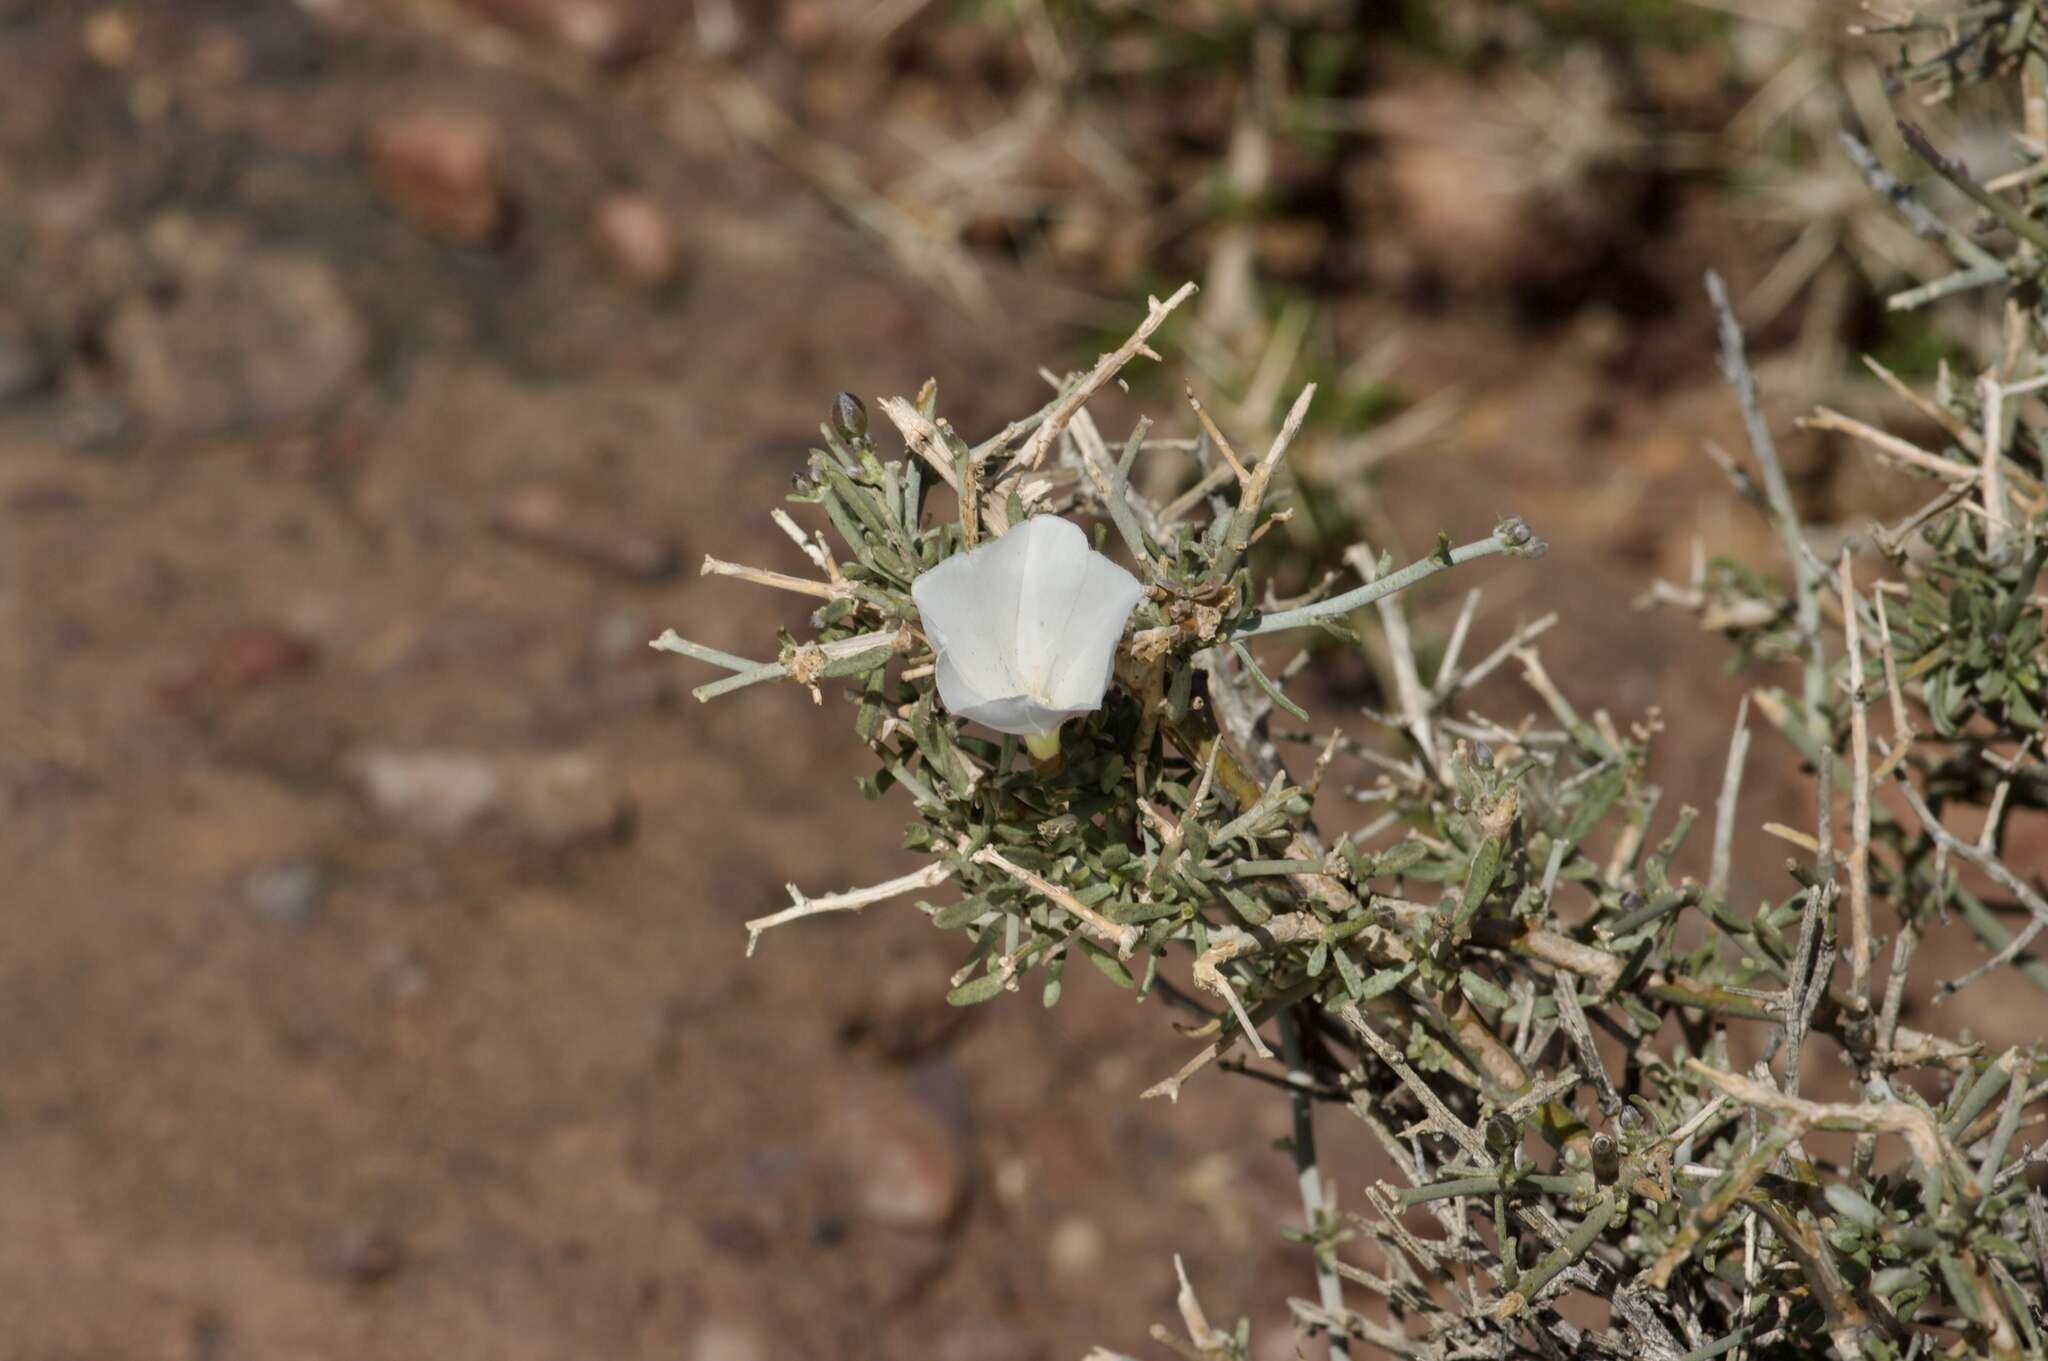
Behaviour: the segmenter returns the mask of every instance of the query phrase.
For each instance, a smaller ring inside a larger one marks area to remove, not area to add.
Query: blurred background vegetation
[[[1269,1227],[1296,1214],[1283,1111],[1213,1083],[1167,1109],[1134,1097],[1184,1056],[1166,1026],[1128,1042],[1124,996],[1080,979],[1057,1014],[1007,1001],[963,1015],[938,1001],[953,961],[915,914],[789,933],[742,965],[743,922],[805,886],[863,884],[901,871],[893,812],[847,798],[862,764],[839,715],[763,686],[701,711],[643,645],[665,625],[739,652],[783,617],[732,618],[692,583],[702,553],[790,567],[794,550],[767,520],[835,391],[910,393],[929,375],[970,439],[1044,400],[1040,370],[1082,365],[1184,278],[1204,285],[1116,416],[1164,408],[1191,382],[1242,446],[1262,446],[1305,377],[1322,391],[1291,464],[1299,513],[1267,552],[1283,590],[1311,586],[1361,533],[1403,557],[1520,512],[1554,545],[1541,570],[1500,573],[1472,630],[1476,649],[1555,609],[1545,657],[1565,688],[1620,715],[1711,715],[1661,741],[1655,778],[1698,803],[1715,786],[1738,693],[1723,647],[1677,612],[1629,613],[1655,578],[1686,582],[1707,553],[1765,559],[1771,531],[1732,496],[1702,443],[1740,444],[1699,276],[1727,275],[1815,537],[1911,507],[1908,486],[1788,418],[1823,401],[1852,415],[1903,414],[1859,356],[1922,382],[1993,322],[1967,295],[1912,312],[1885,303],[1951,268],[1877,202],[1837,138],[1854,128],[1904,177],[1877,41],[1847,36],[1858,7],[1829,0],[1410,0],[1405,5],[1070,0],[0,0],[0,861],[9,868],[0,969],[0,1355],[27,1357],[1031,1358],[1069,1356],[1170,1314],[1176,1250],[1215,1300],[1281,1306],[1301,1260]],[[1928,105],[1926,125],[1983,180],[2024,164],[1967,106]],[[1965,999],[1987,1045],[2039,1037],[2039,996],[1994,977]],[[1353,659],[1295,682],[1319,714],[1383,708],[1390,678]],[[1425,651],[1456,617],[1465,581],[1410,599]],[[1801,822],[1806,796],[1752,775],[1753,815]],[[2041,855],[2021,812],[2009,864]]]

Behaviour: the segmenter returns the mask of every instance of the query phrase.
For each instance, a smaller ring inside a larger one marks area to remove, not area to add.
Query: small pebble
[[[1055,1274],[1074,1279],[1086,1278],[1099,1269],[1105,1254],[1104,1237],[1100,1228],[1085,1216],[1071,1214],[1055,1225],[1047,1240],[1048,1263]]]
[[[107,8],[92,14],[85,22],[82,33],[85,49],[95,62],[110,69],[119,69],[128,65],[136,56],[137,37],[133,20],[119,8]]]
[[[467,246],[497,245],[510,233],[514,206],[502,178],[500,141],[495,127],[478,116],[441,111],[425,111],[392,117],[377,125],[370,138],[372,174],[382,191],[399,209],[427,231]]]
[[[498,755],[445,751],[372,751],[360,755],[353,765],[370,805],[389,821],[414,835],[446,840],[491,832],[543,850],[563,850],[620,840],[631,828],[633,806],[623,787],[593,759],[580,753]]]
[[[939,1231],[951,1226],[965,1206],[968,1186],[965,1154],[953,1132],[915,1101],[882,1083],[855,1087],[833,1102],[825,1121],[822,1140],[837,1163],[851,1196],[850,1209],[865,1220],[892,1228]]]
[[[661,204],[643,193],[620,192],[607,196],[597,207],[593,225],[594,240],[601,254],[620,278],[638,287],[653,288],[670,282],[678,271],[679,255],[673,227]]]
[[[478,825],[502,803],[502,782],[496,766],[486,757],[444,752],[378,752],[362,756],[357,769],[371,805],[387,818],[414,833],[439,838],[457,837]]]
[[[692,1338],[689,1356],[690,1361],[768,1361],[770,1354],[766,1343],[760,1332],[750,1325],[731,1320],[709,1320],[699,1325]]]
[[[317,856],[306,855],[292,857],[258,866],[246,872],[241,880],[241,894],[248,907],[266,919],[283,924],[302,925],[310,921],[317,913],[326,888],[326,868]]]
[[[353,1224],[343,1228],[331,1246],[330,1265],[335,1273],[351,1283],[360,1286],[376,1285],[389,1280],[399,1272],[404,1262],[403,1248],[396,1236],[383,1228],[366,1224]]]

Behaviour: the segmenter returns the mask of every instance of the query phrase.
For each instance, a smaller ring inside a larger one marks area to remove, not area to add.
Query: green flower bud
[[[869,428],[868,412],[860,399],[851,392],[841,391],[834,399],[830,415],[830,421],[835,432],[842,438],[852,442],[865,438]]]

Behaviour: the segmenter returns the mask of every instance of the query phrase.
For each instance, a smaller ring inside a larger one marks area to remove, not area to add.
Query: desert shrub
[[[1989,188],[1908,124],[1903,141],[1983,217],[1944,219],[1853,137],[1844,150],[1910,225],[1954,254],[1957,272],[1913,303],[1982,294],[2000,312],[1980,373],[1939,372],[1927,393],[1884,377],[1936,441],[1919,444],[1824,408],[1808,419],[1931,481],[1927,505],[1822,559],[1786,484],[1734,317],[1715,279],[1723,367],[1748,422],[1751,456],[1728,469],[1784,545],[1779,564],[1716,563],[1664,594],[1732,637],[1760,678],[1736,724],[1709,828],[1647,780],[1662,724],[1723,717],[1585,715],[1547,674],[1536,649],[1547,615],[1478,656],[1463,614],[1424,675],[1398,592],[1480,556],[1540,557],[1544,543],[1519,519],[1401,566],[1364,544],[1347,555],[1363,584],[1274,601],[1247,556],[1286,517],[1274,480],[1315,394],[1305,388],[1269,447],[1237,451],[1191,393],[1181,435],[1155,438],[1146,422],[1113,447],[1086,409],[1193,291],[1151,303],[1140,330],[1033,413],[972,445],[942,418],[935,390],[879,403],[899,453],[851,395],[836,399],[794,496],[815,528],[775,514],[816,570],[804,578],[708,560],[706,572],[812,597],[811,633],[754,662],[666,635],[655,644],[727,670],[699,699],[770,679],[847,689],[854,736],[876,759],[865,793],[899,800],[923,868],[874,888],[795,900],[749,930],[906,897],[961,946],[948,1000],[979,1006],[1031,987],[1051,1006],[1077,958],[1125,988],[1205,1010],[1199,1048],[1144,1095],[1174,1097],[1237,1051],[1293,1104],[1314,1298],[1292,1302],[1298,1327],[1340,1355],[1677,1357],[2047,1355],[2048,1204],[2038,1186],[2048,1047],[1988,1051],[1963,1030],[1961,1006],[1930,1009],[1944,1030],[1903,1024],[1907,997],[1941,999],[2009,969],[2047,990],[2048,896],[2007,860],[2016,815],[2048,796],[2040,572],[2048,557],[2040,290],[2048,233],[2048,56],[2034,5],[1968,5],[1956,18],[1889,25],[1904,76],[1954,98],[1986,79],[2019,84],[2024,167]],[[1767,829],[1796,850],[1777,898],[1743,904],[1729,890],[1752,707],[1813,772],[1813,827]],[[1315,650],[1355,645],[1374,628],[1393,658],[1395,708],[1376,733],[1314,735],[1286,687]],[[1321,1187],[1311,1117],[1320,1102],[1349,1112],[1400,1175],[1340,1214]],[[1180,1330],[1154,1336],[1187,1358],[1246,1357],[1249,1329],[1213,1326],[1183,1279]],[[1345,776],[1372,819],[1335,840],[1317,829],[1318,795]],[[1467,707],[1479,681],[1518,671],[1538,712],[1490,717]],[[1914,967],[1931,939],[1971,936],[1982,961],[1945,979]],[[1143,496],[1130,477],[1137,459],[1180,461],[1179,495]],[[1574,1291],[1608,1302],[1605,1327],[1574,1325],[1558,1307]],[[1682,846],[1703,832],[1711,847],[1705,882],[1673,870]]]

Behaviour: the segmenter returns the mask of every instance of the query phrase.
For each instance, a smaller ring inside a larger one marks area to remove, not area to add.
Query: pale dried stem
[[[1389,665],[1393,671],[1403,724],[1416,742],[1426,764],[1440,781],[1448,781],[1449,773],[1432,724],[1430,692],[1422,686],[1404,609],[1396,596],[1382,596],[1376,603],[1386,640]],[[1368,586],[1378,578],[1378,560],[1367,545],[1359,544],[1345,551],[1344,559]]]
[[[1164,507],[1159,516],[1162,526],[1170,526],[1178,522],[1209,496],[1231,481],[1236,474],[1228,464],[1219,464],[1209,470],[1192,486]]]
[[[998,869],[1078,919],[1085,930],[1116,950],[1120,958],[1128,959],[1141,934],[1135,926],[1114,924],[1065,889],[1010,861],[993,847],[985,847],[972,857],[975,861]]]
[[[1320,935],[1324,927],[1311,913],[1295,913],[1274,918],[1252,931],[1230,926],[1212,933],[1210,947],[1196,958],[1191,975],[1198,986],[1223,998],[1237,1018],[1251,1047],[1262,1059],[1273,1057],[1259,1035],[1256,1025],[1223,970],[1232,961],[1285,944],[1293,943]]]
[[[1946,852],[1967,861],[2016,898],[2035,918],[2025,930],[2016,933],[2006,946],[1963,978],[1945,985],[1937,997],[1945,996],[1964,984],[1984,975],[1988,970],[2016,958],[2048,924],[2048,901],[1988,851],[1949,832],[1929,808],[1909,780],[1900,780],[1898,787],[1925,831]]]
[[[843,587],[768,570],[724,561],[707,555],[703,560],[700,575],[731,577],[790,592],[830,600],[848,593]]]
[[[1849,550],[1845,546],[1841,555],[1839,589],[1842,602],[1851,718],[1851,753],[1853,762],[1851,824],[1853,844],[1849,862],[1851,934],[1851,992],[1866,1012],[1870,1001],[1870,976],[1872,949],[1868,862],[1871,832],[1871,786],[1870,737],[1865,696],[1859,603],[1854,584]]]
[[[1190,1282],[1180,1256],[1176,1254],[1174,1260],[1175,1270],[1179,1286],[1176,1303],[1189,1337],[1196,1347],[1206,1352],[1220,1349],[1226,1340],[1209,1322]]]
[[[1738,713],[1730,741],[1723,782],[1716,807],[1716,818],[1709,877],[1705,892],[1709,899],[1725,900],[1732,862],[1732,845],[1737,806],[1750,738],[1747,722],[1750,697],[1745,692],[1739,704]]]
[[[2004,412],[2004,389],[1992,375],[1986,374],[1979,381],[1979,394],[1983,409],[1983,439],[1985,451],[1979,465],[1980,479],[1979,488],[1987,523],[1986,548],[1995,556],[2009,532],[2006,497],[2001,468],[2005,445]]]
[[[1979,468],[1939,457],[1905,440],[1824,406],[1796,422],[1801,428],[1830,431],[1849,435],[1882,456],[1952,482],[1967,483],[1978,481],[1980,475]]]
[[[1147,297],[1147,318],[1118,349],[1100,357],[1095,367],[1054,409],[1033,435],[1015,462],[1023,468],[1036,468],[1043,460],[1051,445],[1072,418],[1096,392],[1134,358],[1142,353],[1155,358],[1145,343],[1175,309],[1198,291],[1196,283],[1186,282],[1164,302]]]
[[[1874,358],[1866,355],[1863,360],[1867,368],[1896,395],[1903,399],[1924,417],[1937,424],[1964,449],[1974,455],[1981,457],[1983,445],[1979,435],[1947,408],[1929,401],[1911,388]]]
[[[789,908],[747,921],[748,940],[745,953],[751,958],[762,934],[768,930],[804,918],[829,913],[855,910],[920,889],[934,887],[947,881],[955,871],[943,862],[936,862],[921,869],[869,887],[813,898],[806,897],[794,883],[785,885],[793,903]]]
[[[1510,636],[1478,663],[1454,679],[1445,694],[1447,698],[1479,684],[1510,659],[1517,657],[1532,643],[1544,635],[1558,622],[1559,616],[1553,611],[1517,628]]]
[[[777,507],[770,511],[771,519],[835,585],[842,584],[843,579],[838,566],[822,536],[807,535],[783,509]]]
[[[1756,379],[1747,361],[1743,335],[1719,275],[1709,270],[1705,284],[1719,323],[1720,358],[1723,375],[1736,395],[1752,452],[1758,462],[1771,515],[1783,542],[1793,572],[1796,615],[1800,633],[1809,651],[1803,670],[1803,695],[1807,729],[1816,736],[1821,732],[1825,666],[1815,583],[1826,574],[1806,539],[1769,426],[1762,413]]]
[[[1883,669],[1885,673],[1893,735],[1892,749],[1887,758],[1888,767],[1896,757],[1901,759],[1916,735],[1910,723],[1898,674],[1883,590],[1874,592],[1874,599],[1881,635]]]
[[[1446,644],[1430,693],[1433,700],[1439,704],[1449,695],[1458,678],[1458,664],[1481,598],[1481,591],[1474,589],[1467,592]]]
[[[1559,1019],[1591,1079],[1601,1110],[1611,1118],[1622,1109],[1622,1102],[1606,1072],[1582,1007],[1577,996],[1575,979],[1563,972],[1553,975],[1553,993]]]
[[[886,397],[879,400],[878,406],[897,428],[911,451],[924,460],[956,495],[960,492],[960,483],[953,456],[936,424],[924,416],[911,402],[899,397]]]
[[[1492,1160],[1483,1139],[1457,1116],[1415,1072],[1401,1052],[1375,1030],[1356,1006],[1347,1004],[1339,1014],[1349,1028],[1361,1038],[1396,1075],[1402,1084],[1421,1105],[1433,1130],[1456,1145],[1477,1164],[1489,1165]]]
[[[1895,1134],[1904,1139],[1920,1163],[1930,1169],[1949,1165],[1951,1152],[1933,1115],[1919,1107],[1902,1102],[1856,1104],[1815,1102],[1779,1091],[1764,1082],[1715,1069],[1697,1058],[1686,1058],[1684,1066],[1742,1104],[1788,1116],[1800,1130],[1825,1129]]]

